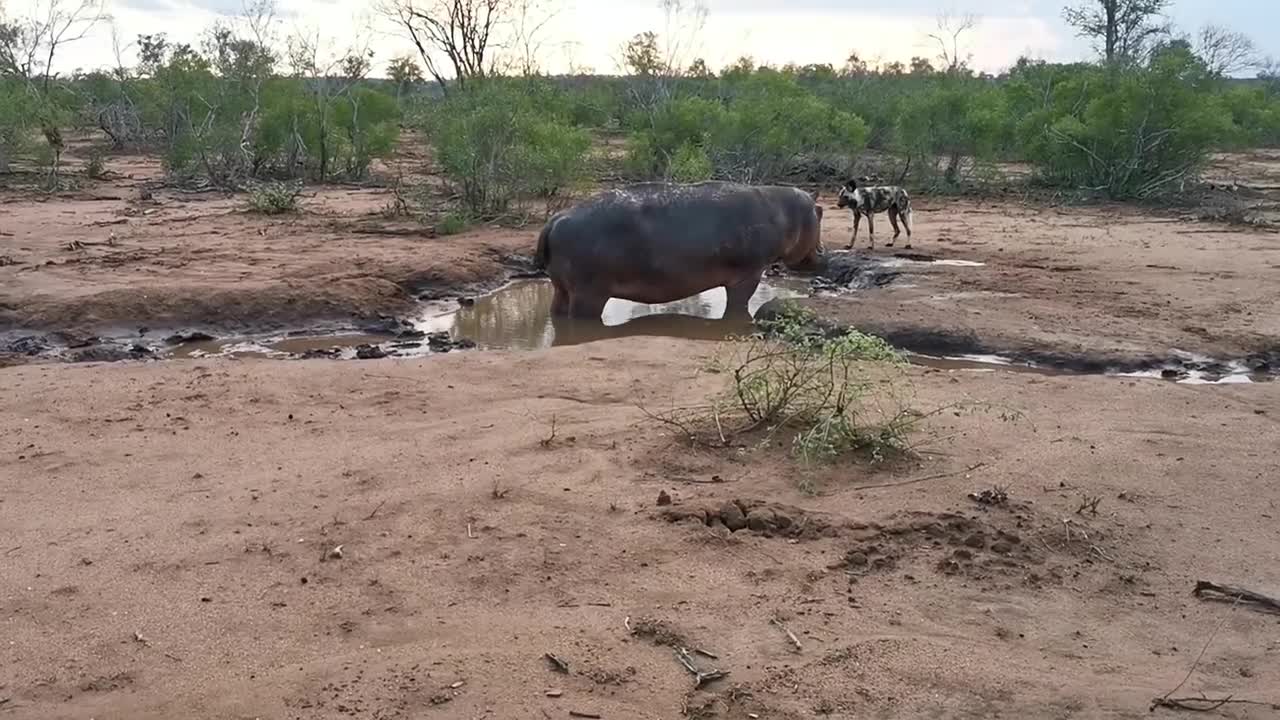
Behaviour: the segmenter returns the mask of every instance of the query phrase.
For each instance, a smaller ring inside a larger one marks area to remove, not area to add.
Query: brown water
[[[715,340],[750,329],[750,321],[724,320],[725,294],[721,287],[686,299],[659,305],[642,304],[613,298],[605,305],[601,321],[571,320],[551,317],[552,285],[546,280],[520,280],[492,294],[476,298],[474,305],[428,315],[415,324],[427,332],[448,332],[455,337],[469,338],[482,347],[534,349],[628,336],[661,336]],[[752,316],[765,303],[775,298],[805,296],[809,290],[808,282],[783,279],[761,284],[748,305]]]
[[[518,280],[494,292],[474,298],[466,307],[455,302],[427,304],[421,317],[413,320],[414,328],[428,334],[446,334],[454,340],[469,339],[482,348],[536,349],[630,336],[659,336],[708,340],[719,340],[753,331],[750,319],[723,319],[726,300],[723,287],[671,303],[651,305],[611,298],[598,321],[550,317],[553,289],[548,280]],[[324,351],[337,358],[354,358],[360,345],[378,346],[393,356],[414,356],[432,353],[428,341],[394,341],[384,336],[354,333],[290,337],[264,337],[223,339],[185,344],[168,353],[168,357],[244,356],[291,357]],[[748,304],[752,315],[771,299],[809,295],[809,285],[806,281],[781,278],[762,283]]]

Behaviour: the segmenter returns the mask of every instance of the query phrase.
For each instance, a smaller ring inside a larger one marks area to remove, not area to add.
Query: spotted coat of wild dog
[[[891,248],[901,233],[898,221],[900,217],[907,233],[905,248],[911,248],[912,224],[912,211],[908,193],[900,187],[891,185],[885,186],[867,186],[859,187],[858,180],[848,180],[840,190],[837,202],[839,208],[847,208],[852,212],[854,220],[853,234],[849,243],[849,249],[854,248],[861,218],[865,216],[867,220],[870,243],[869,247],[874,248],[874,225],[873,216],[878,213],[885,212],[894,230],[894,236],[886,245]]]

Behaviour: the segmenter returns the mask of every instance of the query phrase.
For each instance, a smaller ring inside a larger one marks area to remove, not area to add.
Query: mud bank
[[[1260,348],[1237,357],[1217,358],[1176,350],[1163,354],[1155,351],[1141,354],[1128,354],[1113,352],[1094,353],[1047,347],[1035,347],[982,337],[971,330],[923,327],[889,320],[870,320],[849,324],[819,315],[811,323],[812,331],[817,334],[832,336],[853,330],[880,337],[901,350],[931,359],[962,361],[974,364],[1021,366],[1031,369],[1062,373],[1152,376],[1167,379],[1200,379],[1216,381],[1226,378],[1238,378],[1242,381],[1267,381],[1280,374],[1280,345]],[[765,304],[756,315],[757,323],[780,319],[787,314],[795,301],[779,300]]]

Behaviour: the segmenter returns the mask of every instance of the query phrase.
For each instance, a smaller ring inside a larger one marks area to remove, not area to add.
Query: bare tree
[[[1108,62],[1131,62],[1140,59],[1155,40],[1169,33],[1170,26],[1164,14],[1172,0],[1083,0],[1079,6],[1064,8],[1064,20],[1076,29],[1079,36],[1092,39]]]
[[[50,187],[56,187],[64,144],[53,105],[49,100],[51,85],[56,75],[54,68],[58,52],[66,46],[86,37],[97,23],[106,17],[103,0],[37,0],[26,20],[20,20],[0,26],[0,70],[25,80],[27,91],[35,101],[35,118],[52,153],[49,175]]]
[[[313,153],[319,182],[324,182],[328,179],[334,151],[330,144],[332,109],[339,99],[348,96],[350,89],[369,72],[373,55],[367,37],[359,32],[351,44],[341,47],[315,29],[308,31],[297,31],[288,40],[288,56],[293,74],[305,81],[313,103],[317,148],[306,148],[295,115],[287,161],[291,172],[296,172],[306,155]],[[352,102],[352,112],[359,113],[359,104]]]
[[[560,5],[547,0],[512,0],[513,8],[510,35],[508,65],[513,66],[514,70],[527,77],[539,74],[541,70],[539,59],[543,54],[546,39],[545,30],[558,14]]]
[[[1205,25],[1199,32],[1194,46],[1196,54],[1201,58],[1209,72],[1218,76],[1226,76],[1247,70],[1259,68],[1260,62],[1256,46],[1252,39],[1243,33],[1215,25]]]
[[[977,18],[969,14],[957,17],[944,13],[936,17],[936,31],[927,35],[938,47],[938,58],[944,70],[949,73],[959,72],[966,67],[972,55],[966,52],[962,58],[961,40],[962,36],[975,28],[978,23]]]
[[[462,89],[471,80],[484,78],[495,71],[492,42],[497,38],[500,25],[509,21],[517,0],[386,0],[380,10],[404,29],[411,38],[427,71],[447,94],[448,88],[445,72],[452,69],[456,84]]]

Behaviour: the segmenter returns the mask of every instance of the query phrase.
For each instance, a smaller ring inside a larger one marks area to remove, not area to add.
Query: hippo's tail
[[[536,267],[541,270],[545,270],[550,262],[550,255],[549,238],[559,218],[553,216],[544,226],[538,237],[534,258],[534,262]]]

